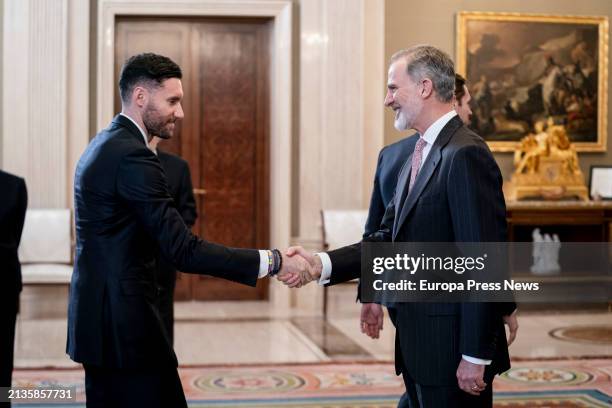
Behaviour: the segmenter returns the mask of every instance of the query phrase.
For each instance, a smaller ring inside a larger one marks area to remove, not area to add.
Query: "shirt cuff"
[[[492,362],[492,360],[478,359],[480,358],[471,357],[466,355],[462,355],[462,358],[467,361],[474,364],[483,365],[490,365]]]
[[[268,275],[268,271],[269,259],[268,252],[265,250],[259,250],[260,257],[259,272],[258,278],[260,279],[267,276]]]
[[[331,278],[332,268],[331,260],[326,252],[321,252],[316,254],[321,259],[322,265],[322,270],[321,275],[318,281],[319,285],[324,285],[329,283]]]

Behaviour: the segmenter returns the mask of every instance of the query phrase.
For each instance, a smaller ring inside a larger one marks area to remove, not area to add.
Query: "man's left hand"
[[[485,389],[487,385],[483,379],[485,369],[485,365],[471,363],[464,359],[462,359],[458,367],[456,374],[458,381],[459,388],[468,393],[475,396],[479,396],[481,392]]]
[[[508,326],[508,332],[507,345],[510,346],[514,341],[516,337],[517,333],[519,327],[517,317],[517,312],[515,309],[512,314],[503,317],[504,324]]]
[[[366,334],[373,339],[379,339],[379,333],[383,328],[384,313],[381,305],[374,303],[366,303],[362,305],[360,320],[361,322],[361,331]]]

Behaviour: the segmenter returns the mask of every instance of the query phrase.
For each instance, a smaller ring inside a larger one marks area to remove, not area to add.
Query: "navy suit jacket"
[[[108,128],[99,133],[90,143],[78,162],[75,179],[76,255],[69,296],[67,352],[74,361],[97,366],[124,368],[144,368],[154,366],[177,366],[177,360],[161,322],[157,306],[158,291],[155,256],[157,249],[181,271],[211,275],[254,286],[258,277],[260,258],[258,251],[247,249],[233,249],[201,240],[190,232],[177,211],[168,191],[166,179],[157,156],[146,147],[142,134],[128,118],[117,115]]]
[[[157,155],[165,174],[167,180],[170,195],[173,199],[176,208],[187,227],[191,228],[194,225],[198,215],[196,203],[193,192],[193,188],[189,166],[187,162],[179,156],[164,152],[158,149]],[[158,258],[158,283],[164,287],[173,288],[176,278],[176,268],[160,254]]]
[[[379,230],[385,213],[386,208],[393,198],[396,188],[400,171],[408,158],[413,151],[417,139],[413,137],[409,137],[382,148],[379,154],[368,214],[363,236],[365,238]],[[389,316],[393,324],[396,325],[396,313],[391,303],[384,304],[389,308]],[[360,292],[361,286],[359,284],[357,298],[360,299]]]
[[[406,194],[412,166],[405,164],[398,179],[396,194],[387,208],[379,231],[370,235],[366,240],[386,242],[501,242],[507,239],[506,209],[502,189],[501,173],[486,143],[477,135],[463,125],[459,117],[454,117],[442,129],[430,151],[410,192]],[[403,366],[417,383],[425,385],[444,386],[457,385],[456,370],[463,354],[493,361],[485,370],[485,382],[494,375],[509,369],[509,359],[502,317],[514,308],[514,304],[472,303],[397,303],[397,334],[401,355],[396,354],[396,371],[401,371]],[[360,274],[361,242],[329,252],[332,263],[331,285],[355,278]],[[411,136],[413,147],[419,135]],[[405,163],[412,163],[410,155]]]
[[[2,283],[0,286],[0,298],[8,305],[14,306],[22,287],[21,267],[18,257],[18,249],[22,233],[27,205],[27,192],[25,182],[22,178],[13,175],[0,170],[0,187],[3,197],[0,201],[0,279]]]
[[[183,220],[188,227],[193,227],[198,216],[196,203],[193,192],[193,188],[189,166],[187,162],[179,156],[158,150],[157,155],[165,174],[167,180],[169,192],[174,201],[177,209]]]
[[[400,171],[414,149],[417,138],[413,137],[408,137],[385,147],[380,151],[374,180],[374,184],[370,202],[368,216],[365,227],[364,238],[379,230],[386,208],[391,201],[394,195]]]

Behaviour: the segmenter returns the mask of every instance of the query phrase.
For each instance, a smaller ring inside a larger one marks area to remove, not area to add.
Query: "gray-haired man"
[[[392,242],[498,242],[506,240],[506,224],[501,172],[485,142],[466,127],[453,109],[455,78],[453,62],[445,53],[431,46],[417,46],[398,52],[392,57],[388,75],[386,105],[395,111],[395,127],[399,130],[414,128],[419,133],[413,136],[411,154],[399,177],[395,196],[388,207],[379,230],[368,237],[369,241]],[[495,374],[506,370],[510,367],[502,316],[514,310],[514,303],[502,307],[485,303],[397,303],[396,370],[403,374],[411,407],[435,408],[492,407],[492,381]],[[334,284],[358,277],[360,272],[361,243],[312,256],[299,247],[289,251],[306,257],[314,265],[315,277],[323,284]],[[288,275],[282,279],[291,286],[306,283]]]

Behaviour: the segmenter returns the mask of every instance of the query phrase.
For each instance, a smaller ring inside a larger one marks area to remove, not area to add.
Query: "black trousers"
[[[84,364],[85,372],[86,404],[87,408],[129,408],[136,407],[159,408],[187,408],[185,396],[176,367],[132,369],[103,368]]]
[[[10,387],[12,383],[12,376],[14,356],[14,346],[16,318],[18,311],[19,296],[9,295],[0,301],[0,330],[2,330],[2,335],[0,335],[0,387]],[[6,408],[12,405],[9,403],[0,403],[0,408]]]
[[[410,403],[410,399],[408,393],[404,392],[406,393],[402,394],[398,402],[397,408],[411,408]]]
[[[396,328],[397,310],[393,304],[387,304],[387,310],[391,321],[394,326]],[[409,404],[409,397],[407,393],[403,393],[398,402],[397,408],[411,408]]]
[[[488,387],[478,396],[474,396],[465,392],[459,388],[458,384],[453,386],[426,386],[416,383],[404,369],[403,374],[404,382],[406,386],[406,391],[408,402],[408,407],[413,408],[492,408],[493,404],[492,399],[492,382],[493,378],[485,379]]]
[[[158,284],[159,288],[158,303],[158,308],[161,320],[166,331],[171,344],[173,344],[174,307],[174,292],[176,284],[176,278],[177,274],[176,270],[172,269],[167,271],[167,273],[164,278],[159,280]],[[166,275],[170,275],[169,279]]]

